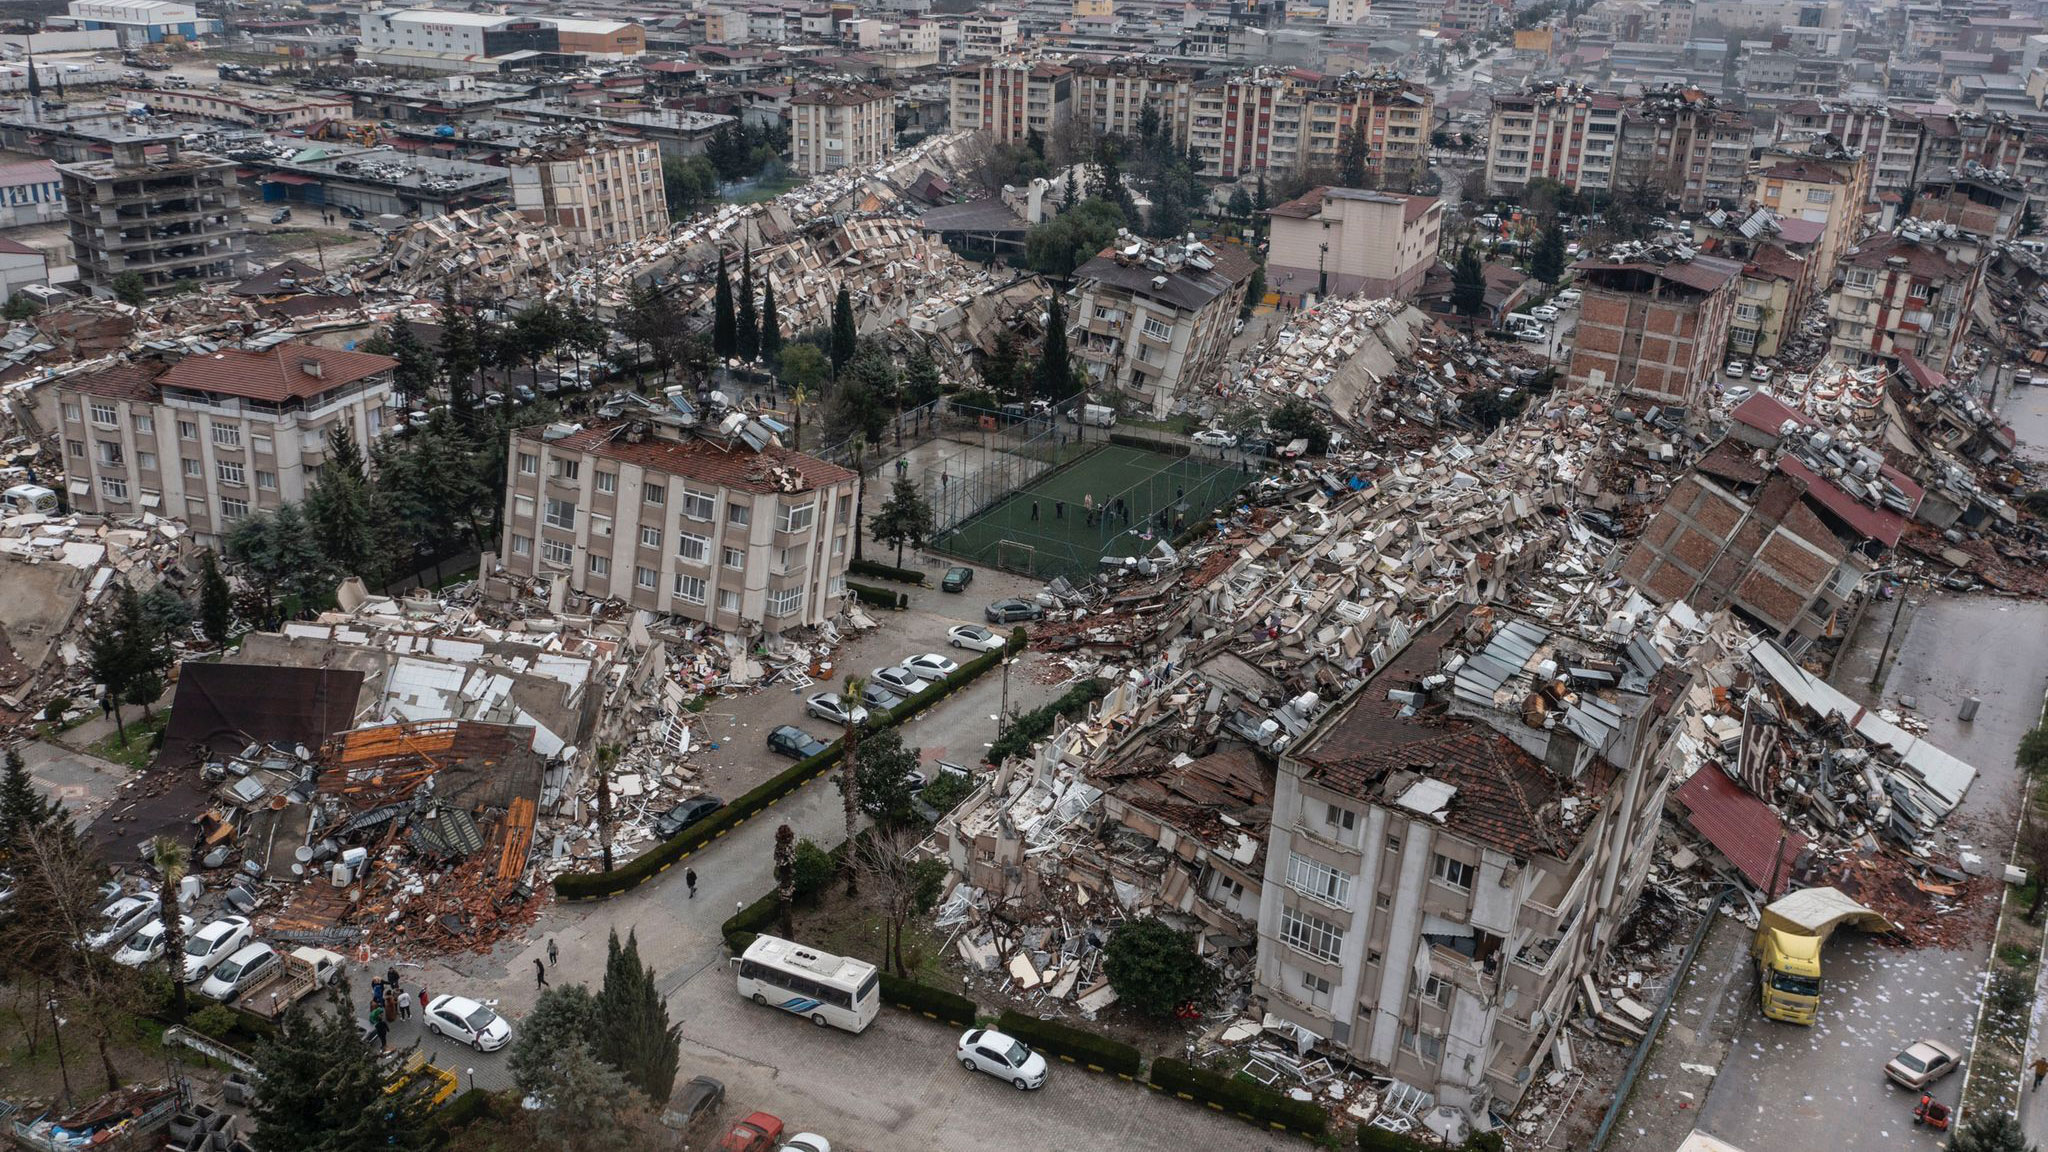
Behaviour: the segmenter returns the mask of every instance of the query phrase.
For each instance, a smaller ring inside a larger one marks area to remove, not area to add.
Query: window
[[[559,479],[574,481],[580,478],[580,462],[575,460],[557,459],[552,462],[552,474]]]
[[[178,434],[181,439],[196,440],[198,436],[198,426],[196,421],[181,420],[177,421]]]
[[[1330,1007],[1332,986],[1328,980],[1313,973],[1304,971],[1302,975],[1301,985],[1303,990],[1301,998],[1314,1008],[1326,1010]]]
[[[745,565],[745,554],[742,549],[728,546],[722,549],[722,562],[725,567],[733,569],[743,569]]]
[[[792,615],[801,610],[804,599],[804,591],[801,587],[772,590],[768,595],[767,608],[768,615],[774,617],[784,617]]]
[[[514,555],[530,555],[532,551],[532,537],[518,534],[512,534],[511,539],[511,550]]]
[[[1382,960],[1382,953],[1376,949],[1368,949],[1366,955],[1365,961],[1368,966],[1375,966],[1380,964]]]
[[[565,529],[574,529],[576,508],[573,502],[553,499],[547,500],[544,522],[550,526]]]
[[[1430,1033],[1404,1026],[1401,1031],[1401,1047],[1405,1050],[1420,1056],[1425,1060],[1433,1063],[1441,1060],[1442,1046],[1441,1038]]]
[[[1831,204],[1834,198],[1833,190],[1826,189],[1808,189],[1806,195],[1807,202],[1814,204]]]
[[[685,574],[677,574],[674,578],[674,594],[677,599],[693,604],[701,604],[705,602],[707,591],[707,583],[704,578]]]
[[[76,458],[84,458],[85,454],[85,446],[83,442],[78,440],[68,440],[67,443],[69,455]]]
[[[218,422],[213,422],[211,426],[212,441],[215,445],[223,447],[237,448],[241,447],[241,429],[237,425]]]
[[[1423,999],[1439,1007],[1448,1007],[1452,986],[1449,982],[1440,979],[1433,975],[1427,976],[1420,993]]]
[[[1385,849],[1390,852],[1399,853],[1402,843],[1401,837],[1395,836],[1387,836],[1385,839]]]
[[[1144,331],[1147,336],[1163,341],[1169,340],[1174,326],[1162,322],[1157,319],[1148,317],[1144,324]]]
[[[64,421],[76,423],[80,421],[81,409],[76,403],[65,403],[61,405]]]
[[[247,482],[244,466],[240,461],[224,460],[219,460],[216,466],[217,479],[224,484],[243,485]]]
[[[543,559],[551,564],[566,566],[572,562],[573,550],[571,545],[565,542],[544,538],[541,542]]]
[[[201,460],[185,457],[182,461],[182,469],[184,477],[196,479],[203,477],[203,465]]]
[[[652,590],[656,588],[658,574],[654,569],[644,566],[636,566],[635,573],[635,583],[637,588],[645,590]]]
[[[648,482],[643,484],[643,501],[649,504],[658,505],[665,504],[666,488],[664,484]]]
[[[787,532],[800,532],[808,529],[814,521],[815,508],[813,504],[807,503],[799,506],[782,505],[778,506],[778,531]]]
[[[1288,876],[1288,884],[1297,891],[1322,901],[1342,906],[1347,902],[1351,876],[1314,859],[1297,854],[1290,854]]]
[[[276,491],[278,486],[276,473],[257,469],[255,474],[256,480],[256,485],[259,490]]]
[[[1382,892],[1375,892],[1375,906],[1377,909],[1384,910],[1390,909],[1392,905],[1392,898],[1388,893]]]
[[[125,479],[114,477],[102,477],[100,483],[102,494],[107,498],[113,500],[126,500],[128,496],[128,487]]]
[[[306,450],[324,450],[328,445],[326,429],[311,431],[306,440]],[[263,435],[252,435],[251,442],[254,451],[260,454],[271,454],[273,450],[273,442],[271,437]]]
[[[736,526],[747,526],[750,522],[751,509],[749,505],[729,503],[727,520],[729,524]]]
[[[1281,933],[1283,941],[1307,954],[1335,963],[1340,957],[1343,939],[1343,930],[1335,925],[1312,915],[1308,915],[1290,907],[1283,907]]]
[[[91,419],[95,424],[114,425],[118,422],[118,414],[114,404],[102,401],[95,400],[90,402]]]
[[[640,544],[644,547],[658,549],[661,545],[662,532],[660,528],[651,526],[642,526],[640,533]]]
[[[697,520],[710,521],[715,517],[716,500],[713,495],[685,488],[682,511],[686,517]]]
[[[126,463],[122,446],[119,442],[96,441],[98,463],[105,465],[118,465]]]
[[[596,490],[600,494],[613,494],[616,490],[617,474],[612,472],[598,471],[594,473]]]
[[[1745,321],[1753,321],[1758,318],[1759,310],[1756,305],[1748,303],[1738,303],[1735,309],[1735,315],[1737,319]]]
[[[1356,822],[1356,813],[1331,803],[1327,808],[1326,822],[1333,827],[1346,831],[1354,830]]]
[[[1870,287],[1874,283],[1875,275],[1870,269],[1852,268],[1845,275],[1845,280],[1849,285],[1861,287]]]
[[[707,563],[709,544],[709,537],[680,532],[678,536],[677,555],[683,560],[698,563]]]
[[[249,511],[249,505],[246,500],[224,497],[221,500],[222,517],[224,521],[232,523],[246,516]]]
[[[588,557],[588,567],[591,574],[601,576],[608,576],[611,568],[609,557],[593,554]]]
[[[722,612],[736,612],[740,609],[741,601],[740,593],[734,590],[723,590],[719,593],[718,602],[718,610]]]
[[[532,453],[520,452],[517,456],[517,464],[519,475],[536,475],[538,470],[538,456]]]
[[[144,451],[138,453],[138,466],[142,469],[148,471],[156,471],[158,464],[156,453]]]
[[[1469,891],[1472,887],[1475,871],[1472,865],[1437,853],[1433,860],[1433,872],[1435,879],[1444,884],[1462,891]]]

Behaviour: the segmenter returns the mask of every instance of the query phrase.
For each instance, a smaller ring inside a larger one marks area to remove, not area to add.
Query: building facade
[[[1141,137],[1140,126],[1146,106],[1153,108],[1163,129],[1173,132],[1175,145],[1186,148],[1190,103],[1195,79],[1189,70],[1132,60],[1078,64],[1073,78],[1074,116],[1099,135],[1114,135],[1134,139]]]
[[[1099,397],[1117,396],[1159,419],[1169,413],[1177,396],[1220,371],[1250,273],[1249,261],[1241,268],[1223,263],[1205,245],[1153,246],[1140,243],[1134,255],[1126,247],[1088,261],[1074,272],[1076,302],[1069,316],[1070,345]]]
[[[959,35],[958,55],[961,60],[983,60],[999,58],[1014,53],[1020,41],[1019,23],[1013,15],[1000,17],[983,14],[978,14],[961,20],[958,27]]]
[[[111,30],[117,33],[123,46],[140,46],[192,40],[220,32],[220,21],[200,16],[195,6],[162,0],[71,0],[66,11],[77,26],[88,31]]]
[[[333,431],[344,423],[362,450],[385,431],[394,360],[386,356],[284,343],[258,353],[237,349],[187,357],[174,364],[144,359],[64,378],[56,386],[69,496],[77,511],[112,519],[148,513],[185,522],[200,538],[216,542],[242,517],[303,501],[327,460]]]
[[[1767,151],[1764,166],[1756,176],[1756,203],[1782,217],[1820,225],[1820,235],[1813,252],[1813,276],[1815,283],[1830,283],[1841,256],[1857,240],[1864,215],[1864,183],[1868,170],[1866,156],[1861,150],[1842,150],[1834,162],[1804,155],[1796,159]]]
[[[801,174],[815,175],[847,167],[863,167],[875,164],[895,150],[895,94],[887,85],[837,84],[801,92],[790,99],[791,166]]]
[[[1489,194],[1514,194],[1536,178],[1550,179],[1584,192],[1612,190],[1625,100],[1618,95],[1575,89],[1544,93],[1530,92],[1493,98],[1486,172]]]
[[[758,449],[739,437],[727,439],[657,416],[648,420],[599,421],[562,436],[552,427],[516,430],[511,437],[501,564],[517,577],[562,579],[577,593],[682,616],[746,635],[823,624],[842,606],[857,511],[857,475],[843,468],[769,443]]]
[[[654,143],[634,139],[589,137],[535,154],[513,158],[507,165],[513,205],[525,219],[553,226],[566,240],[585,248],[602,248],[667,234],[670,225],[660,150]]]
[[[1524,92],[1494,97],[1488,142],[1487,175],[1489,195],[1514,194],[1536,177],[1554,180],[1580,191],[1609,191],[1651,187],[1687,211],[1699,211],[1716,204],[1731,205],[1741,200],[1748,163],[1751,130],[1746,119],[1696,90],[1657,89],[1635,98],[1593,91],[1578,85],[1537,85]]]
[[[353,101],[346,96],[225,89],[217,92],[198,89],[123,88],[120,99],[129,104],[145,104],[154,112],[184,116],[266,130],[283,130],[308,127],[323,120],[346,120],[354,115]]]
[[[1033,131],[1046,139],[1073,115],[1073,70],[1059,64],[1006,56],[959,69],[951,77],[951,120],[954,130],[987,132],[1000,143],[1024,144]]]
[[[180,135],[116,138],[109,159],[58,165],[80,282],[98,296],[112,295],[118,278],[135,272],[150,293],[164,292],[191,282],[239,276],[247,230],[233,160],[184,150]]]
[[[0,230],[51,222],[62,217],[65,210],[61,180],[55,163],[47,158],[0,164]]]
[[[1982,281],[1983,265],[1974,258],[1975,243],[1957,244],[1910,221],[1896,233],[1871,237],[1849,251],[1842,262],[1840,288],[1829,301],[1830,351],[1835,358],[1848,364],[1871,364],[1890,360],[1903,351],[1944,372],[1970,332],[1976,293]]]
[[[1735,261],[1702,255],[1686,259],[1609,261],[1587,260],[1576,265],[1583,296],[1569,376],[1571,386],[1613,387],[1621,394],[1685,407],[1704,400],[1708,384],[1717,379],[1728,348],[1730,324],[1737,301],[1741,265]]]
[[[1311,294],[1345,296],[1357,294],[1406,300],[1415,296],[1437,255],[1444,205],[1438,198],[1329,187],[1314,189],[1297,199],[1271,209],[1267,289],[1297,301]]]
[[[1255,172],[1291,173],[1313,168],[1336,169],[1355,130],[1363,128],[1368,168],[1392,183],[1407,183],[1425,170],[1434,97],[1430,89],[1387,72],[1329,77],[1295,70],[1261,68],[1196,82],[1190,101],[1189,149],[1202,161],[1202,175],[1229,180]]]

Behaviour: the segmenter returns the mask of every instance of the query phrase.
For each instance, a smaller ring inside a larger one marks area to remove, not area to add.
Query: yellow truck
[[[1854,924],[1865,931],[1889,931],[1893,926],[1881,915],[1832,887],[1805,889],[1786,895],[1764,908],[1751,950],[1758,968],[1761,1009],[1767,1018],[1809,1026],[1815,1021],[1822,986],[1821,953],[1826,940],[1843,924]]]

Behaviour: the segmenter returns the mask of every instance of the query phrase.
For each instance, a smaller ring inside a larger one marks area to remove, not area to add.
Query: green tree
[[[742,361],[751,363],[759,356],[761,343],[760,325],[756,305],[750,246],[743,248],[742,275],[736,323],[737,354]]]
[[[866,733],[860,740],[860,757],[852,776],[860,812],[884,827],[901,827],[915,822],[916,816],[912,801],[915,784],[911,774],[919,768],[920,749],[904,747],[900,730],[893,726]],[[847,784],[847,773],[841,773],[836,779],[843,791]]]
[[[778,311],[771,278],[764,277],[763,298],[760,326],[759,351],[762,358],[771,364],[777,363],[783,345]]]
[[[521,1024],[506,1060],[516,1088],[524,1095],[538,1094],[548,1082],[553,1068],[564,1052],[595,1042],[598,1032],[597,1001],[583,984],[569,984],[545,988]]]
[[[874,341],[862,341],[861,349],[841,377],[834,393],[830,424],[837,435],[846,437],[859,436],[868,444],[877,444],[888,426],[890,411],[896,391],[895,369],[887,351]]]
[[[151,863],[159,873],[158,917],[163,926],[163,959],[167,978],[171,986],[173,1015],[181,1018],[186,1010],[185,942],[177,889],[188,870],[189,855],[184,845],[176,838],[159,834],[148,843],[148,851]]]
[[[481,354],[475,324],[460,310],[456,287],[451,279],[444,283],[438,317],[440,331],[439,358],[444,383],[449,393],[451,404],[459,409],[467,406],[464,402],[473,397],[473,387],[481,365]]]
[[[804,402],[818,394],[830,371],[830,365],[824,353],[814,344],[801,343],[787,346],[778,360],[778,378],[791,392],[793,435],[799,443],[790,446],[799,447],[802,437],[802,413]]]
[[[2018,227],[2018,235],[2023,236],[2033,235],[2041,230],[2041,224],[2039,216],[2035,213],[2031,199],[2023,207],[2021,218]],[[8,305],[12,306],[13,302],[11,298]]]
[[[123,272],[116,276],[111,283],[111,291],[116,300],[129,306],[140,307],[147,301],[148,295],[147,285],[140,273],[132,270]]]
[[[1077,392],[1068,344],[1061,293],[1054,292],[1048,304],[1045,337],[1034,380],[1035,391],[1040,396],[1056,404],[1063,402]]]
[[[713,349],[721,361],[733,357],[738,350],[738,337],[734,306],[733,290],[725,255],[721,251],[714,293]]]
[[[2033,773],[2048,768],[2048,726],[2033,728],[2023,735],[2018,745],[2016,755],[2018,765],[2026,772]]]
[[[897,566],[902,567],[905,546],[922,547],[933,531],[933,509],[907,474],[898,474],[890,494],[870,521],[870,533],[881,544],[894,546],[897,551]]]
[[[1327,451],[1329,443],[1329,421],[1308,401],[1299,397],[1290,397],[1268,416],[1268,423],[1282,443],[1298,438],[1307,439],[1310,453],[1321,455]]]
[[[999,399],[1007,399],[1016,394],[1020,358],[1015,338],[1009,330],[1003,328],[995,335],[993,350],[981,358],[979,370],[985,388]]]
[[[4,753],[4,773],[0,773],[0,865],[4,865],[11,857],[20,838],[31,830],[48,827],[63,815],[64,809],[60,803],[45,798],[37,789],[26,768],[18,746],[9,746]]]
[[[346,980],[336,985],[336,1010],[315,1015],[295,1007],[287,1012],[274,1036],[260,1043],[252,1055],[263,1087],[251,1111],[255,1125],[250,1142],[260,1152],[423,1152],[434,1145],[434,1132],[428,1120],[427,1081],[418,1077],[405,1090],[389,1091],[388,1075],[373,1041],[362,1037]]]
[[[1180,182],[1169,179],[1160,181],[1153,190],[1150,214],[1147,219],[1148,235],[1162,239],[1177,238],[1188,231],[1192,218]]]
[[[1345,187],[1355,189],[1367,188],[1369,173],[1369,152],[1365,135],[1365,123],[1362,117],[1354,120],[1351,131],[1346,135],[1340,158],[1340,177]]]
[[[381,560],[385,552],[377,530],[383,519],[378,510],[377,494],[364,475],[364,463],[348,421],[338,421],[329,435],[329,458],[306,498],[305,515],[316,546],[333,569],[345,575],[357,575],[373,582],[381,573]],[[454,386],[467,392],[467,383]]]
[[[943,377],[936,361],[925,343],[916,343],[906,361],[901,386],[904,404],[913,407],[920,407],[938,399],[943,392]]]
[[[286,504],[271,512],[242,517],[231,526],[226,539],[229,556],[236,561],[257,591],[265,614],[274,618],[280,596],[300,596],[299,610],[305,611],[321,599],[329,579],[319,547],[297,505]]]
[[[658,1106],[668,1100],[678,1069],[680,1024],[672,1026],[652,969],[642,964],[635,934],[630,931],[623,946],[614,931],[610,934],[605,980],[596,1000],[598,1035],[596,1051],[599,1058],[613,1067]]]
[[[216,554],[211,548],[202,553],[200,587],[200,620],[202,631],[215,646],[225,646],[230,632],[232,604],[231,591],[221,571]]]
[[[1460,253],[1453,270],[1453,281],[1450,303],[1456,313],[1470,317],[1484,315],[1486,308],[1485,297],[1486,285],[1483,264],[1476,249],[1468,244]]]
[[[1948,1143],[1949,1152],[2035,1152],[2035,1146],[2028,1140],[2018,1119],[2009,1111],[1977,1110],[1961,1123]]]
[[[631,1093],[632,1084],[617,1069],[601,1060],[588,1043],[577,1043],[561,1050],[532,1094],[547,1105],[530,1113],[539,1143],[568,1152],[629,1152],[655,1146],[658,1130],[652,1125],[650,1110]]]
[[[0,316],[11,321],[22,321],[32,318],[41,310],[41,304],[33,297],[24,292],[17,292],[7,298],[4,308],[0,308]]]
[[[1562,280],[1566,266],[1566,241],[1561,227],[1554,219],[1543,231],[1531,254],[1530,270],[1532,275],[1545,283],[1555,285]]]
[[[1263,266],[1256,266],[1249,280],[1240,309],[1240,317],[1249,317],[1262,302],[1266,292],[1265,270]]]
[[[1075,269],[1115,240],[1118,232],[1131,219],[1113,201],[1090,199],[1048,221],[1035,226],[1025,235],[1026,264],[1034,270],[1061,282],[1069,281]]]
[[[403,318],[392,321],[387,335],[392,349],[391,355],[399,362],[393,369],[392,380],[394,389],[407,407],[418,407],[428,394],[438,374],[438,365],[435,357]]]
[[[167,582],[159,580],[142,598],[142,611],[150,627],[163,637],[172,638],[186,631],[193,619],[192,606]]]
[[[103,687],[110,702],[121,741],[126,744],[126,737],[122,709],[137,685],[149,675],[148,658],[140,635],[147,627],[139,598],[132,586],[122,583],[111,611],[102,612],[89,631],[86,640],[87,665],[94,680]]]
[[[1104,950],[1104,972],[1119,999],[1143,1015],[1158,1019],[1170,1019],[1182,1005],[1202,1002],[1212,994],[1217,984],[1217,972],[1198,954],[1193,936],[1151,916],[1125,922],[1116,928]]]
[[[1228,211],[1232,216],[1241,220],[1250,218],[1253,210],[1251,198],[1242,185],[1234,187],[1228,201]]]
[[[866,679],[853,673],[846,677],[843,698],[847,703],[848,722],[844,728],[841,741],[842,751],[840,769],[837,779],[842,793],[845,838],[848,843],[854,842],[861,813],[861,764],[866,753],[860,724],[852,723],[853,709],[861,698],[866,684]],[[850,850],[844,864],[847,897],[858,896],[858,870]]]
[[[858,332],[848,290],[843,282],[837,290],[833,307],[829,351],[832,372],[835,376],[851,362],[858,349]]]
[[[786,939],[793,939],[795,934],[793,914],[796,891],[796,856],[795,833],[789,824],[785,823],[777,826],[774,842],[773,869],[778,900],[780,934]]]
[[[1096,172],[1091,184],[1095,198],[1113,204],[1122,220],[1133,221],[1138,219],[1135,202],[1121,174],[1119,144],[1114,137],[1102,137],[1097,143],[1095,158]]]
[[[944,861],[921,856],[916,850],[921,834],[900,823],[887,826],[853,841],[848,848],[848,857],[862,877],[867,903],[882,910],[885,931],[884,948],[886,960],[898,976],[907,976],[910,966],[902,948],[905,931],[912,916],[927,913],[934,907],[942,890],[947,867]]]

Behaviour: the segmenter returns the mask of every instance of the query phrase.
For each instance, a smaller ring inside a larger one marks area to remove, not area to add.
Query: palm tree
[[[161,875],[161,888],[159,894],[159,914],[163,927],[163,957],[171,983],[174,1016],[182,1018],[186,1008],[185,943],[177,893],[188,868],[189,856],[184,846],[168,835],[159,835],[150,842],[151,861]]]
[[[781,935],[786,939],[793,939],[793,921],[795,836],[792,828],[786,823],[778,826],[775,837],[774,854],[774,872],[777,882]]]
[[[848,718],[842,742],[842,762],[841,767],[845,830],[848,846],[845,859],[845,869],[848,897],[857,896],[858,887],[852,842],[856,832],[860,809],[859,802],[857,747],[860,729],[854,720],[866,683],[865,678],[849,673],[845,686],[845,712]]]

